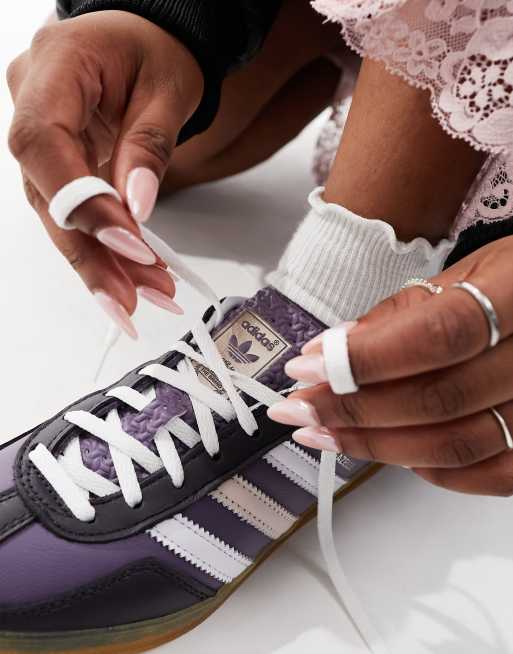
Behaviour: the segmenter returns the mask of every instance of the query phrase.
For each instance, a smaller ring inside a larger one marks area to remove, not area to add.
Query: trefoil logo
[[[246,364],[253,363],[259,360],[259,356],[250,353],[251,345],[252,345],[251,341],[247,341],[239,343],[236,335],[231,335],[228,344],[228,352],[231,358],[239,363]]]

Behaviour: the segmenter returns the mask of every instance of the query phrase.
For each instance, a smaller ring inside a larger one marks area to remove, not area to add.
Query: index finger
[[[511,307],[512,288],[501,280],[513,279],[513,237],[503,238],[500,246],[493,244],[482,249],[480,263],[467,266],[464,261],[434,278],[433,282],[444,286],[444,291],[439,295],[433,295],[404,308],[405,303],[388,301],[388,310],[379,307],[362,319],[349,335],[349,347],[351,367],[356,382],[361,385],[408,377],[451,366],[474,357],[487,348],[490,340],[490,327],[482,307],[468,292],[450,286],[457,281],[469,281],[490,298],[499,318],[501,338],[509,336],[513,331],[513,314]],[[415,288],[416,294],[428,292]],[[394,311],[393,306],[401,307]]]
[[[44,27],[35,37],[30,51],[24,62],[25,73],[23,79],[11,89],[14,99],[15,109],[9,135],[9,147],[43,198],[48,202],[62,186],[76,178],[92,174],[87,159],[87,152],[81,137],[86,129],[95,110],[100,102],[102,89],[100,71],[89,65],[86,75],[84,71],[84,55],[72,52],[67,40],[58,39],[60,26]]]

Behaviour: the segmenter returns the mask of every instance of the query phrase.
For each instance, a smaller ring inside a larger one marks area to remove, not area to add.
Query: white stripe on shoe
[[[318,493],[318,478],[320,463],[301,448],[288,441],[274,448],[263,457],[267,462],[289,479],[311,494],[317,497]],[[337,476],[335,480],[336,490],[346,483],[346,482]]]
[[[221,540],[181,514],[177,514],[173,518],[163,521],[148,531],[149,535],[170,550],[182,557],[190,563],[215,578],[225,583],[230,582],[247,568],[252,563],[251,559],[245,556]]]
[[[209,495],[221,504],[270,538],[277,539],[292,527],[297,518],[281,505],[248,481],[237,475],[223,483]]]
[[[204,572],[225,583],[230,582],[252,564],[252,560],[180,513],[171,518],[160,523],[147,532],[158,542]],[[278,502],[240,475],[239,474],[223,483],[209,495],[227,509],[271,539],[277,539],[292,527],[297,518]],[[314,496],[318,494],[319,461],[300,447],[290,442],[286,442],[274,448],[263,457],[266,461],[291,482],[299,486]],[[337,476],[334,483],[338,490],[345,482]]]

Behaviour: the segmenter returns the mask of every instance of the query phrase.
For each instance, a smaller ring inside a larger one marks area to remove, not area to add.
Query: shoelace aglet
[[[106,333],[101,355],[100,359],[95,372],[93,379],[94,383],[96,383],[104,367],[104,365],[108,355],[118,340],[121,334],[121,329],[114,324],[111,324],[108,329]]]

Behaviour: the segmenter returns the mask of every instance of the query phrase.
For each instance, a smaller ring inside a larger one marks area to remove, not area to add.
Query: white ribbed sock
[[[393,227],[384,221],[363,218],[339,205],[324,202],[322,195],[324,188],[314,189],[309,198],[311,209],[300,225],[283,255],[276,270],[269,274],[267,281],[285,295],[330,326],[345,320],[355,319],[366,313],[375,305],[387,297],[399,291],[401,285],[411,277],[431,277],[440,271],[455,242],[445,239],[434,247],[425,239],[419,237],[408,243],[398,242]]]

